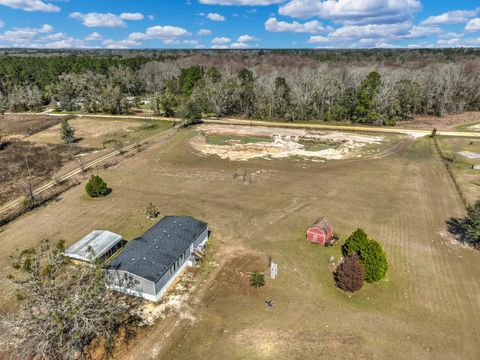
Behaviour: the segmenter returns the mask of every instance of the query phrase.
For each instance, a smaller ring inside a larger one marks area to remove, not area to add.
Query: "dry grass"
[[[239,163],[212,157],[198,157],[187,144],[194,131],[185,129],[170,142],[156,144],[134,157],[123,161],[118,168],[100,172],[114,191],[106,198],[93,200],[86,197],[81,186],[64,193],[62,200],[32,212],[2,229],[0,266],[7,274],[8,256],[15,248],[36,245],[42,238],[65,239],[70,245],[94,228],[112,230],[132,239],[152,225],[144,216],[144,207],[150,202],[157,204],[162,214],[187,214],[209,222],[212,233],[207,262],[196,269],[195,289],[189,301],[196,322],[184,321],[174,312],[150,328],[142,330],[133,344],[116,355],[118,359],[364,359],[477,359],[479,352],[480,318],[479,252],[453,245],[445,234],[445,219],[462,214],[462,206],[442,164],[435,155],[430,139],[412,140],[377,157],[329,162],[325,165],[303,160],[252,160],[240,164],[250,174],[262,170],[252,183],[246,185],[232,179]],[[358,227],[362,227],[385,247],[391,265],[386,280],[374,285],[367,285],[357,294],[349,296],[335,288],[327,258],[340,253],[339,244],[329,248],[320,248],[307,243],[304,238],[305,228],[321,215],[327,215],[343,238]],[[275,281],[267,279],[265,288],[249,288],[247,273],[265,266],[270,255],[279,265],[279,277]],[[271,297],[277,305],[273,311],[266,309],[264,301]]]
[[[461,114],[448,114],[441,118],[433,116],[417,116],[414,121],[404,122],[399,122],[396,126],[411,128],[428,130],[432,130],[433,128],[437,128],[437,130],[446,130],[471,131],[468,127],[474,124],[480,123],[480,112],[466,112]]]
[[[0,204],[12,199],[26,194],[25,190],[27,186],[29,177],[28,167],[30,169],[31,181],[34,186],[37,186],[52,176],[66,162],[71,158],[69,150],[66,146],[58,145],[33,144],[28,142],[20,141],[14,141],[4,149],[0,151],[0,163],[5,165],[0,167]]]
[[[7,115],[0,116],[0,134],[12,136],[26,136],[34,134],[49,128],[59,123],[59,120],[60,119],[48,116],[28,115],[21,115],[9,114]]]
[[[93,118],[83,117],[81,118],[75,118],[69,121],[70,125],[75,129],[75,137],[78,139],[76,144],[83,147],[95,148],[99,149],[108,148],[113,148],[116,142],[120,142],[126,145],[137,139],[153,134],[171,127],[171,123],[166,121],[151,121],[146,124],[143,120],[133,119],[123,119]],[[60,132],[60,125],[56,125],[51,127],[28,138],[28,141],[35,142],[53,144],[57,144],[61,143]]]

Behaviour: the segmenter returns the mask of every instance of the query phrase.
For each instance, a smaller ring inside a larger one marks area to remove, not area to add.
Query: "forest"
[[[480,52],[475,49],[455,49],[423,50],[322,50],[186,51],[115,51],[36,52],[3,51],[0,57],[0,111],[24,112],[40,110],[49,105],[57,111],[94,113],[129,114],[142,103],[157,116],[195,118],[205,116],[255,118],[266,120],[293,121],[344,121],[382,125],[394,125],[399,121],[413,120],[416,115],[443,116],[447,113],[457,113],[480,110]]]

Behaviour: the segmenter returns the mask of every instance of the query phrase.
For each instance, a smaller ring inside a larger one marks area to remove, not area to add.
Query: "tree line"
[[[314,60],[315,52],[300,56],[279,53],[277,57],[270,54],[266,61],[259,52],[259,63],[255,64],[251,55],[241,60],[222,55],[166,56],[155,58],[148,56],[79,56],[75,55],[39,57],[0,56],[0,109],[15,111],[37,110],[48,104],[61,111],[82,111],[90,113],[128,114],[144,100],[156,116],[198,118],[203,116],[256,118],[266,120],[301,121],[347,121],[358,123],[393,125],[398,121],[410,120],[419,115],[443,116],[447,113],[457,113],[480,110],[480,63],[476,60],[427,62],[423,63],[406,62],[390,63],[378,61],[352,62]],[[297,61],[288,63],[288,59]]]

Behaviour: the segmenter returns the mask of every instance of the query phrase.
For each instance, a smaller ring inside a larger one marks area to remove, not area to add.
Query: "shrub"
[[[145,212],[148,219],[154,219],[158,217],[160,213],[157,208],[153,203],[149,203],[146,208]]]
[[[101,197],[107,195],[108,191],[107,183],[99,176],[97,175],[92,175],[85,187],[85,189],[87,193],[90,197]]]
[[[345,257],[344,262],[339,265],[334,275],[335,280],[338,287],[343,290],[353,292],[357,291],[361,289],[364,283],[364,274],[365,276],[364,268],[362,264],[358,255],[353,253]]]
[[[35,201],[33,197],[29,195],[28,195],[21,199],[21,207],[24,211],[28,211],[32,209],[35,205]]]
[[[388,264],[385,253],[379,243],[373,239],[369,239],[366,233],[361,229],[357,229],[347,240],[343,246],[342,251],[345,256],[354,253],[358,254],[364,268],[365,274],[364,278],[366,282],[371,283],[378,281],[384,278],[388,268]]]
[[[256,288],[257,288],[261,287],[265,285],[265,281],[264,274],[261,272],[253,272],[250,277],[250,285]]]

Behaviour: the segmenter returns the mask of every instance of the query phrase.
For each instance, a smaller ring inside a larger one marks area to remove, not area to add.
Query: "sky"
[[[480,47],[480,0],[280,0],[64,0],[0,0],[0,47],[65,48],[196,48],[203,49],[313,48],[418,48],[451,47]]]

